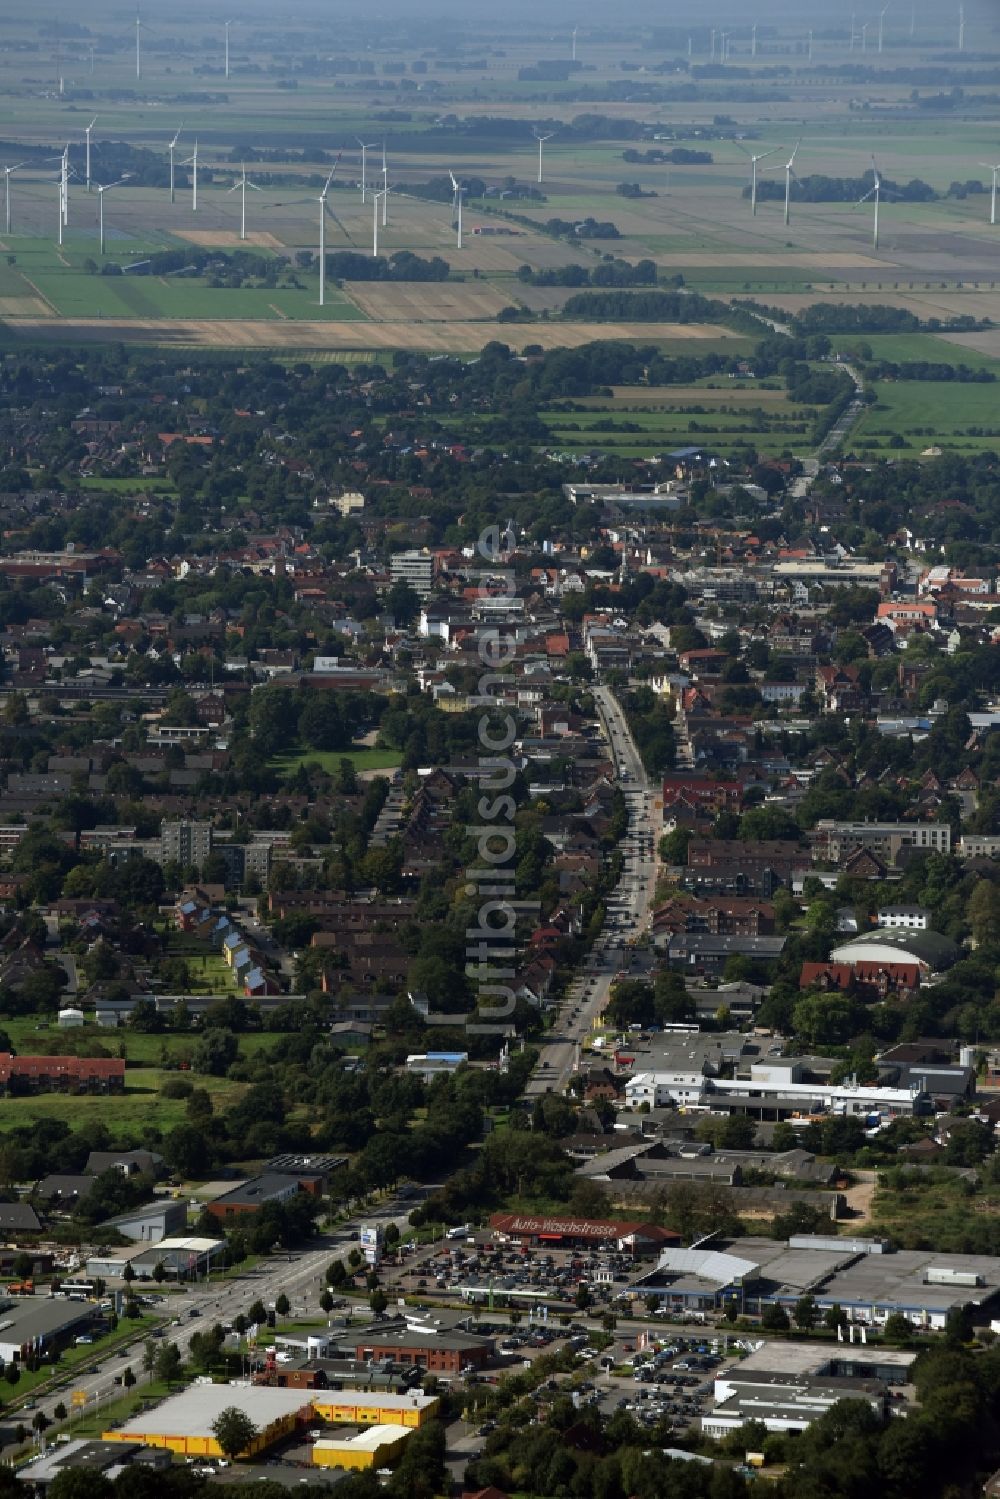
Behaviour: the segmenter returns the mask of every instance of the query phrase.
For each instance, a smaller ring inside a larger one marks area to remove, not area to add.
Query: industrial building
[[[168,1198],[160,1198],[104,1221],[101,1228],[112,1228],[125,1238],[141,1243],[152,1244],[160,1242],[168,1236],[184,1229],[187,1224],[187,1206],[185,1202]]]
[[[749,1078],[710,1078],[695,1070],[661,1070],[636,1072],[625,1084],[625,1104],[637,1109],[644,1103],[653,1108],[672,1107],[744,1113],[756,1118],[776,1120],[829,1113],[848,1116],[893,1118],[925,1115],[933,1112],[933,1102],[919,1085],[902,1088],[878,1084],[865,1086],[801,1080],[806,1068],[803,1059],[789,1058],[752,1065]]]
[[[236,1404],[257,1427],[258,1434],[243,1455],[253,1457],[310,1422],[313,1404],[301,1392],[254,1385],[196,1384],[164,1401],[154,1409],[136,1415],[121,1427],[101,1433],[104,1440],[144,1444],[149,1447],[166,1449],[181,1456],[219,1457],[224,1456],[211,1427],[222,1411]]]
[[[64,1472],[73,1471],[108,1475],[113,1479],[122,1468],[134,1464],[157,1471],[169,1467],[171,1461],[169,1453],[144,1447],[136,1442],[126,1445],[82,1438],[58,1441],[16,1471],[17,1477],[37,1499],[46,1494],[51,1484]]]
[[[351,1436],[318,1439],[313,1445],[313,1463],[318,1466],[363,1471],[387,1467],[398,1458],[414,1428],[393,1424],[375,1426]]]
[[[121,1277],[127,1264],[137,1278],[143,1279],[153,1276],[157,1265],[162,1265],[168,1278],[195,1278],[209,1271],[215,1259],[221,1255],[226,1247],[225,1240],[205,1237],[174,1236],[134,1246],[101,1250],[87,1260],[87,1275],[109,1279]]]
[[[730,1369],[720,1372],[714,1380],[714,1408],[702,1418],[702,1428],[708,1435],[721,1439],[750,1419],[762,1421],[770,1432],[802,1431],[840,1399],[866,1399],[879,1414],[886,1410],[889,1388],[906,1386],[917,1353],[858,1343],[838,1343],[832,1350],[813,1343],[767,1343]]]
[[[0,1357],[5,1365],[22,1359],[32,1351],[43,1355],[67,1346],[75,1337],[89,1330],[100,1313],[95,1304],[28,1296],[24,1298],[0,1298]]]
[[[767,1305],[780,1305],[789,1310],[808,1292],[822,1313],[838,1305],[853,1324],[879,1326],[893,1313],[903,1313],[914,1325],[927,1330],[943,1330],[950,1312],[968,1305],[982,1314],[1000,1302],[1000,1258],[984,1255],[939,1254],[926,1250],[893,1250],[885,1240],[802,1235],[785,1242],[753,1238],[717,1242],[711,1248],[665,1249],[654,1269],[631,1286],[634,1296],[658,1296],[662,1305],[675,1310],[715,1310],[734,1304],[740,1311],[759,1312]]]
[[[440,1398],[417,1391],[404,1394],[361,1392],[333,1391],[313,1396],[312,1405],[317,1417],[332,1425],[419,1427],[439,1412]]]

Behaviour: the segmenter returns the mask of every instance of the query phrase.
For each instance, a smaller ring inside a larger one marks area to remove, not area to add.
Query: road
[[[408,1216],[415,1199],[397,1195],[326,1237],[321,1247],[302,1252],[278,1252],[245,1273],[225,1279],[201,1281],[179,1292],[167,1292],[160,1304],[163,1315],[171,1319],[156,1346],[171,1340],[185,1356],[193,1335],[218,1323],[227,1325],[259,1299],[266,1307],[284,1293],[291,1304],[291,1315],[322,1316],[317,1300],[324,1284],[324,1271],[332,1259],[343,1258],[356,1243],[355,1235],[362,1223],[396,1224],[401,1230],[408,1226]],[[86,1394],[86,1411],[119,1398],[126,1392],[113,1381],[130,1366],[140,1391],[146,1377],[142,1368],[142,1341],[122,1353],[96,1354],[93,1362],[79,1366],[78,1376],[65,1387],[27,1403],[22,1413],[8,1406],[8,1415],[29,1425],[37,1410],[42,1410],[54,1426],[58,1425],[53,1410],[58,1403],[70,1407],[72,1391]],[[353,1309],[353,1319],[360,1327],[367,1321],[367,1308],[360,1303]],[[140,1295],[160,1295],[160,1288],[153,1283],[134,1286]]]
[[[865,410],[863,381],[859,372],[852,366],[840,361],[836,367],[848,374],[855,386],[855,395],[833,427],[816,449],[817,459],[840,446],[844,441]]]
[[[628,943],[648,927],[657,874],[657,844],[662,825],[655,790],[650,787],[639,753],[616,697],[609,687],[599,686],[593,692],[629,814],[629,828],[620,848],[625,862],[620,881],[608,900],[606,922],[584,970],[573,980],[555,1020],[553,1034],[541,1045],[538,1064],[525,1090],[528,1097],[564,1090],[579,1064],[580,1047],[605,1005],[613,979],[630,958]]]

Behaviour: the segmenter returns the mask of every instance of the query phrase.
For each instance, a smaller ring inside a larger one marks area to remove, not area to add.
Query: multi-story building
[[[428,553],[416,550],[394,553],[390,560],[390,577],[393,583],[405,580],[421,598],[427,598],[431,593],[433,578],[433,557]]]
[[[212,851],[212,826],[210,822],[180,821],[162,824],[160,838],[160,864],[176,862],[183,867],[193,867],[200,871]]]

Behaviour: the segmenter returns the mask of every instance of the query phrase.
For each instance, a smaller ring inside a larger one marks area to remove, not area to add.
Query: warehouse
[[[317,1440],[313,1446],[313,1461],[317,1466],[349,1469],[355,1471],[365,1471],[387,1467],[398,1458],[413,1428],[394,1424],[374,1426],[356,1435]]]
[[[65,1299],[27,1298],[0,1300],[0,1358],[5,1364],[22,1359],[31,1351],[43,1354],[67,1346],[73,1338],[89,1330],[99,1314],[95,1304],[72,1302]]]
[[[892,1250],[883,1241],[802,1235],[789,1242],[752,1238],[714,1244],[711,1249],[665,1249],[654,1270],[632,1285],[632,1295],[658,1296],[663,1305],[676,1309],[712,1310],[734,1303],[740,1310],[757,1311],[772,1303],[791,1309],[802,1295],[810,1294],[821,1312],[839,1306],[854,1324],[879,1326],[894,1312],[902,1313],[919,1328],[942,1330],[950,1313],[967,1305],[984,1314],[1000,1300],[1000,1259],[989,1256],[938,1254],[925,1250]]]
[[[357,1426],[387,1426],[418,1427],[437,1414],[440,1404],[439,1398],[419,1392],[400,1394],[365,1392],[361,1393],[335,1392],[314,1395],[313,1408],[317,1417],[330,1424],[347,1424]]]
[[[154,1409],[136,1415],[121,1427],[101,1433],[105,1441],[139,1442],[153,1448],[163,1448],[182,1456],[219,1457],[224,1455],[212,1431],[213,1424],[223,1410],[236,1405],[247,1415],[257,1428],[258,1434],[243,1455],[252,1456],[264,1451],[309,1422],[312,1416],[312,1402],[301,1392],[241,1384],[220,1385],[199,1384],[165,1400]]]

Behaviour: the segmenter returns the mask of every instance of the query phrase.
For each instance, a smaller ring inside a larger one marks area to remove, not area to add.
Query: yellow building
[[[313,1463],[318,1466],[363,1471],[391,1465],[400,1455],[414,1428],[396,1424],[380,1424],[351,1436],[317,1440],[313,1446]]]
[[[312,1416],[312,1402],[308,1392],[247,1385],[194,1384],[151,1410],[138,1414],[119,1428],[103,1431],[102,1438],[107,1441],[136,1442],[155,1448],[163,1448],[182,1456],[220,1457],[224,1455],[212,1431],[213,1424],[223,1410],[236,1405],[257,1426],[258,1434],[240,1457],[256,1456],[309,1422]]]
[[[312,1405],[317,1417],[331,1425],[374,1426],[396,1425],[415,1429],[437,1414],[440,1406],[438,1397],[425,1395],[419,1392],[403,1394],[345,1391],[313,1392]]]

